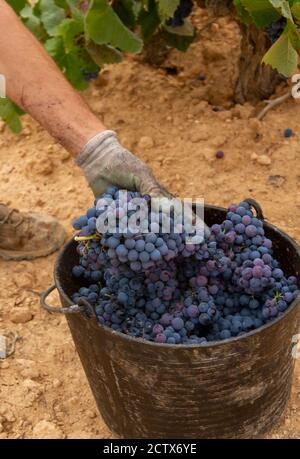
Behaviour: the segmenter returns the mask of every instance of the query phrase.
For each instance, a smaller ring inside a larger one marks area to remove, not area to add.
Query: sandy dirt
[[[221,19],[202,30],[197,40],[185,55],[173,51],[165,67],[177,67],[178,75],[170,75],[165,68],[157,69],[145,64],[141,58],[128,58],[120,65],[106,68],[99,81],[85,95],[91,107],[104,121],[106,126],[117,131],[123,144],[148,163],[165,186],[178,195],[184,197],[204,197],[207,203],[224,206],[251,196],[260,202],[269,221],[283,229],[300,243],[300,106],[294,99],[271,111],[262,123],[252,117],[256,108],[250,105],[233,107],[230,101],[237,76],[237,64],[239,56],[239,37],[237,25]],[[20,336],[14,355],[0,362],[0,438],[113,438],[98,413],[75,349],[64,317],[49,314],[40,309],[38,296],[33,292],[40,292],[53,283],[52,270],[57,253],[49,257],[29,262],[0,262],[0,333],[14,331]],[[81,214],[92,202],[92,194],[69,154],[53,141],[46,132],[26,115],[23,134],[14,136],[1,123],[0,148],[0,201],[20,209],[47,213],[58,218],[72,236],[71,219]],[[285,416],[280,425],[268,436],[272,438],[300,438],[300,365],[297,361],[292,397]],[[295,130],[295,136],[289,139],[283,138],[283,130],[286,126]],[[222,148],[225,158],[217,161],[214,153]],[[220,105],[220,111],[215,112],[209,102]],[[51,298],[52,304],[58,304],[58,297],[54,293]],[[15,316],[23,318],[26,323],[16,323]],[[207,76],[204,82],[196,78],[201,74]]]

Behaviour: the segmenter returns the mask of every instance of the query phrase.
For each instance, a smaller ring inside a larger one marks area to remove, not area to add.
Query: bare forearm
[[[90,110],[82,98],[69,84],[42,46],[26,28],[4,0],[0,0],[0,29],[1,33],[0,42],[0,73],[6,76],[7,95],[34,118],[59,142],[69,151],[75,155],[79,153],[88,140],[98,133],[106,128]]]

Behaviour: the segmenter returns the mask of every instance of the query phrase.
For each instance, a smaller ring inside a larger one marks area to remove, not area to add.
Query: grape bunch
[[[184,23],[184,19],[188,17],[191,13],[193,8],[193,4],[192,0],[180,0],[180,3],[175,12],[173,17],[168,19],[166,22],[166,25],[171,27],[175,27],[182,26]]]
[[[96,80],[98,78],[99,74],[99,70],[97,71],[91,71],[83,68],[82,73],[85,81],[89,81]]]
[[[265,29],[272,43],[274,43],[279,39],[283,32],[287,23],[287,22],[286,18],[282,17],[278,20],[274,21]]]
[[[134,192],[122,192],[115,187],[109,187],[103,195],[96,199],[93,207],[73,222],[74,229],[80,232],[76,235],[79,264],[73,267],[72,273],[81,287],[71,296],[75,304],[83,297],[94,307],[99,324],[109,327],[118,332],[162,344],[204,344],[208,342],[228,339],[258,328],[282,314],[296,298],[299,292],[296,277],[287,277],[274,257],[271,240],[266,237],[262,221],[254,215],[248,202],[230,206],[223,222],[212,225],[201,244],[192,244],[187,241],[187,229],[171,214],[170,232],[163,232],[162,222],[166,217],[161,209],[152,209],[150,196],[144,196],[149,213],[140,213],[140,231],[134,232],[126,227],[126,219],[134,214],[129,205],[141,194]],[[97,220],[105,211],[107,216],[115,212],[117,227],[113,232],[109,230],[100,234],[97,228]]]

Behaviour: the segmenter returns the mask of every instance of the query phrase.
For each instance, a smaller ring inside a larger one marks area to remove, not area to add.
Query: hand
[[[76,159],[77,164],[82,168],[89,184],[93,192],[96,197],[105,192],[108,187],[112,185],[118,186],[119,188],[134,191],[138,191],[143,195],[148,194],[152,196],[162,196],[171,197],[170,193],[157,181],[149,167],[135,156],[119,144],[115,132],[106,130],[98,134],[90,140]]]

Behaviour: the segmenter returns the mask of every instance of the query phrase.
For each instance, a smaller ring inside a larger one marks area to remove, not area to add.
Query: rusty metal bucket
[[[293,337],[298,331],[300,297],[296,300],[284,314],[268,325],[239,337],[220,342],[211,342],[207,345],[164,345],[148,342],[130,337],[98,324],[87,304],[72,306],[71,295],[79,288],[71,274],[71,267],[79,262],[75,242],[71,241],[62,249],[54,270],[55,284],[42,297],[43,306],[48,294],[56,287],[59,292],[63,308],[57,309],[61,312],[73,312],[66,316],[76,347],[100,412],[109,429],[123,438],[248,438],[259,436],[273,427],[283,413],[288,402],[293,378],[294,360],[292,355]],[[275,253],[287,274],[297,276],[300,282],[300,250],[294,241],[272,225],[265,223],[266,234],[273,240]],[[224,220],[225,209],[209,206],[205,207],[205,220],[208,225]]]

